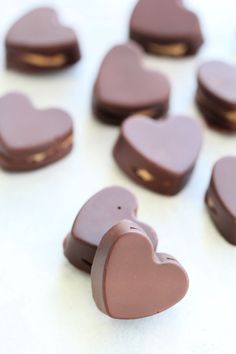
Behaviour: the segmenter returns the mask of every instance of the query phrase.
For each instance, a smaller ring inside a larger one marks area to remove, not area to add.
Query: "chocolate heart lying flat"
[[[11,27],[6,36],[5,44],[6,46],[6,59],[8,68],[25,71],[39,71],[37,72],[59,69],[72,65],[80,59],[80,54],[79,47],[75,32],[70,28],[63,26],[59,22],[55,10],[46,7],[42,7],[31,11],[22,17]]]
[[[99,71],[94,87],[93,98],[93,107],[95,115],[104,122],[119,125],[128,115],[136,113],[143,113],[156,119],[167,112],[170,92],[169,80],[164,75],[159,72],[145,69],[142,65],[142,57],[143,53],[141,47],[131,42],[127,44],[116,46],[109,51],[104,60]]]
[[[64,242],[64,254],[72,264],[78,268],[87,272],[91,272],[91,267],[98,244],[103,236],[111,227],[122,219],[128,218],[134,221],[144,229],[152,242],[154,249],[157,247],[157,236],[155,232],[152,228],[136,219],[136,214],[138,206],[135,196],[126,189],[119,187],[110,187],[102,190],[90,198],[87,202],[81,209],[75,220],[71,233],[67,237]]]
[[[145,187],[157,192],[168,195],[174,195],[182,189],[189,179],[197,159],[200,150],[202,138],[202,134],[200,126],[195,120],[180,116],[166,118],[156,122],[151,119],[144,116],[135,116],[127,119],[123,124],[117,141],[113,151],[114,158],[122,170],[132,179]]]
[[[236,245],[236,157],[226,157],[219,160],[215,165],[213,169],[210,185],[206,194],[205,202],[208,208],[209,213],[214,223],[220,232],[224,237],[227,240],[232,244]]]
[[[4,96],[0,99],[0,164],[5,170],[17,171],[32,170],[49,164],[63,157],[71,151],[73,139],[73,132],[72,121],[69,115],[65,112],[58,109],[36,110],[32,105],[28,98],[21,94],[15,93],[11,93]]]
[[[96,304],[101,311],[114,318],[125,319],[134,319],[152,315],[162,311],[174,305],[183,298],[188,289],[188,278],[187,274],[180,264],[171,256],[159,253],[155,254],[152,244],[143,230],[136,224],[130,221],[125,220],[112,227],[102,239],[99,245],[93,262],[91,275],[93,296]]]
[[[154,54],[177,57],[195,54],[203,42],[203,38],[198,18],[194,13],[186,9],[180,0],[140,0],[134,10],[130,22],[130,38],[136,41],[143,46],[145,50]]]
[[[224,129],[230,131],[236,131],[236,67],[220,61],[210,61],[201,65],[198,72],[198,88],[196,98],[198,106],[208,124],[216,128]]]

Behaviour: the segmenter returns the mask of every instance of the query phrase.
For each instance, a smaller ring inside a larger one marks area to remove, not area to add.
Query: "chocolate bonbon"
[[[123,319],[134,319],[149,316],[165,310],[174,305],[183,298],[188,289],[188,276],[186,272],[176,259],[169,255],[161,253],[155,253],[152,243],[140,226],[128,220],[123,220],[111,228],[102,239],[99,245],[95,255],[91,273],[93,297],[98,308],[106,314],[114,318]]]
[[[146,224],[138,221],[136,217],[138,206],[137,201],[134,195],[126,189],[118,186],[114,186],[103,189],[90,198],[84,205],[79,212],[75,220],[71,231],[64,241],[64,254],[71,263],[78,268],[87,272],[90,272],[96,250],[99,243],[104,234],[115,224],[122,219],[127,218],[134,221],[145,230],[152,243],[154,248],[156,248],[157,242],[157,236],[154,230]]]
[[[236,67],[230,64],[220,61],[209,61],[202,64],[199,69],[197,77],[198,83],[198,87],[196,96],[196,100],[198,107],[206,121],[210,126],[230,132],[236,132]]]
[[[78,41],[75,33],[71,28],[63,26],[59,21],[55,10],[48,7],[41,7],[33,10],[24,15],[10,28],[6,36],[5,42],[6,50],[6,60],[8,68],[28,72],[40,72],[57,70],[72,65],[80,59],[80,51]]]
[[[133,42],[113,47],[108,53],[102,63],[94,86],[93,95],[93,109],[95,114],[98,118],[106,123],[111,124],[118,125],[128,116],[135,113],[142,113],[154,118],[158,118],[167,112],[169,103],[170,89],[170,85],[166,76],[157,71],[151,70],[147,70],[143,65],[143,52],[142,48]]]
[[[169,195],[173,195],[179,192],[185,185],[188,181],[195,165],[200,150],[202,139],[202,134],[200,125],[194,120],[183,116],[172,116],[156,121],[144,116],[135,116],[129,118],[122,124],[119,136],[113,150],[113,154],[116,161],[119,166],[131,179],[147,188],[159,193]]]
[[[0,166],[5,169],[11,171],[23,171],[36,169],[42,167],[60,159],[66,155],[71,151],[73,143],[73,127],[71,117],[65,112],[59,109],[51,109],[39,110],[35,108],[27,97],[19,93],[10,93],[0,98]]]
[[[175,57],[180,57],[188,55],[192,55],[196,53],[203,42],[203,37],[198,17],[192,12],[186,9],[181,0],[140,0],[137,4],[132,14],[130,22],[130,38],[136,41],[143,46],[146,51],[154,54]]]
[[[211,218],[215,225],[219,231],[227,241],[235,245],[236,245],[236,156],[229,156],[218,160],[214,166],[212,173],[210,184],[206,194],[205,201]]]

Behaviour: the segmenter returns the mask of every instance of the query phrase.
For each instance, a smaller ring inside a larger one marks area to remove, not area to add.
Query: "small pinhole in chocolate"
[[[118,206],[117,209],[120,210],[123,208],[120,206]]]

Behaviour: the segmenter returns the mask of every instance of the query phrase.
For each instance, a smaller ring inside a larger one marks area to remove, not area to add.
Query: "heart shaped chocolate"
[[[178,57],[195,54],[203,42],[203,38],[198,18],[194,13],[186,9],[181,0],[140,0],[137,4],[132,14],[130,22],[130,38],[136,41],[143,46],[145,50],[153,54],[170,56],[174,57]]]
[[[157,236],[154,230],[146,224],[140,222],[136,219],[136,215],[138,206],[135,196],[125,188],[115,186],[113,187],[109,187],[102,190],[90,198],[81,209],[74,222],[71,233],[67,237],[64,242],[64,254],[73,265],[82,270],[90,272],[96,250],[99,243],[104,234],[116,223],[125,218],[135,221],[139,226],[145,230],[153,245],[154,250],[157,245]]]
[[[236,131],[236,67],[227,63],[219,61],[208,61],[210,62],[203,63],[199,69],[197,78],[198,80],[198,88],[196,98],[198,106],[208,124],[216,128],[224,129],[230,131]]]
[[[171,256],[159,253],[155,254],[152,244],[144,231],[136,224],[127,220],[123,220],[111,228],[102,239],[98,247],[94,260],[91,273],[92,285],[92,291],[95,302],[99,309],[106,314],[114,318],[123,319],[132,319],[146,317],[163,311],[174,305],[183,298],[187,291],[188,287],[188,278],[187,274],[181,265]]]
[[[120,167],[131,179],[147,188],[162,194],[171,195],[175,194],[183,188],[189,179],[193,170],[200,150],[202,139],[202,133],[199,124],[194,120],[183,116],[169,117],[156,122],[149,118],[144,116],[135,116],[127,119],[123,124],[117,141],[113,151],[114,158]]]
[[[213,169],[210,184],[206,196],[205,200],[207,205],[210,216],[219,231],[223,236],[226,240],[235,245],[236,245],[236,157],[230,156],[232,157],[225,157],[219,160],[215,165]]]
[[[59,109],[36,110],[33,106],[29,99],[24,95],[17,93],[11,93],[0,98],[0,164],[5,170],[17,171],[32,170],[49,164],[63,157],[71,151],[73,139],[73,132],[72,121],[69,115],[65,112]]]
[[[95,115],[104,122],[119,125],[128,115],[136,113],[142,113],[152,117],[157,118],[165,114],[168,109],[168,105],[170,92],[170,85],[168,79],[164,75],[157,71],[148,70],[142,66],[142,61],[143,51],[139,46],[132,42],[127,44],[115,46],[109,51],[104,60],[99,71],[94,87],[93,96],[93,107]]]
[[[49,71],[63,68],[73,64],[80,59],[80,52],[78,43],[75,32],[71,28],[63,26],[59,21],[55,10],[47,7],[43,7],[32,10],[22,17],[11,27],[6,36],[5,44],[6,46],[6,59],[8,68],[25,71]]]

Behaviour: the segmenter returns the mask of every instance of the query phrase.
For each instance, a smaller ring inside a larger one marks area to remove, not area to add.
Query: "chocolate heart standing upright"
[[[158,121],[154,121],[147,117],[143,116],[135,116],[127,119],[122,125],[118,139],[113,150],[113,154],[116,161],[119,166],[131,179],[145,187],[159,193],[167,195],[173,195],[179,192],[186,184],[190,177],[194,167],[200,150],[202,139],[202,131],[200,125],[193,119],[188,118],[184,116],[170,116],[164,119]]]
[[[80,58],[80,51],[78,41],[75,32],[71,28],[63,26],[59,21],[56,11],[53,8],[43,7],[32,10],[19,19],[9,30],[6,36],[5,42],[6,50],[6,60],[8,68],[28,72],[39,72],[57,70],[67,67],[77,62]]]
[[[71,118],[67,113],[59,109],[54,109],[39,110],[35,108],[27,97],[18,93],[11,93],[0,98],[0,166],[5,169],[11,171],[23,171],[36,169],[47,165],[60,159],[66,155],[71,151],[73,142],[73,126]]]
[[[102,239],[95,255],[91,273],[93,297],[98,308],[106,314],[114,318],[123,319],[134,319],[149,316],[165,310],[174,305],[183,298],[188,289],[188,275],[178,261],[171,256],[161,253],[155,253],[152,243],[140,226],[128,220],[123,220],[111,228]]]
[[[214,166],[212,173],[210,184],[206,194],[205,201],[210,215],[212,220],[219,231],[223,236],[226,240],[232,244],[236,245],[236,156],[229,156],[218,160]]]
[[[154,250],[157,245],[157,236],[154,230],[149,226],[137,220],[136,216],[138,207],[137,201],[135,197],[131,192],[124,188],[115,186],[104,189],[97,193],[88,200],[79,212],[75,220],[71,231],[64,241],[64,253],[68,260],[76,267],[90,273],[93,260],[98,244],[103,236],[111,227],[122,219],[127,218],[135,222],[145,230],[153,245]]]
[[[196,100],[198,107],[206,121],[210,126],[219,129],[229,132],[236,132],[236,66],[220,61],[209,61],[201,65],[198,71],[197,77],[198,83],[198,87],[196,95]]]
[[[143,51],[140,46],[136,45],[133,41],[127,44],[114,46],[108,53],[102,63],[94,86],[93,95],[93,110],[96,116],[102,121],[109,124],[119,125],[127,116],[136,113],[142,113],[154,118],[158,118],[167,112],[169,103],[170,89],[170,85],[166,76],[157,71],[151,70],[147,70],[143,65]]]
[[[145,50],[151,53],[159,55],[164,55],[174,57],[180,57],[195,54],[203,43],[203,36],[198,18],[195,14],[184,7],[182,1],[178,0],[140,0],[137,4],[132,14],[130,22],[130,38],[142,45]]]

